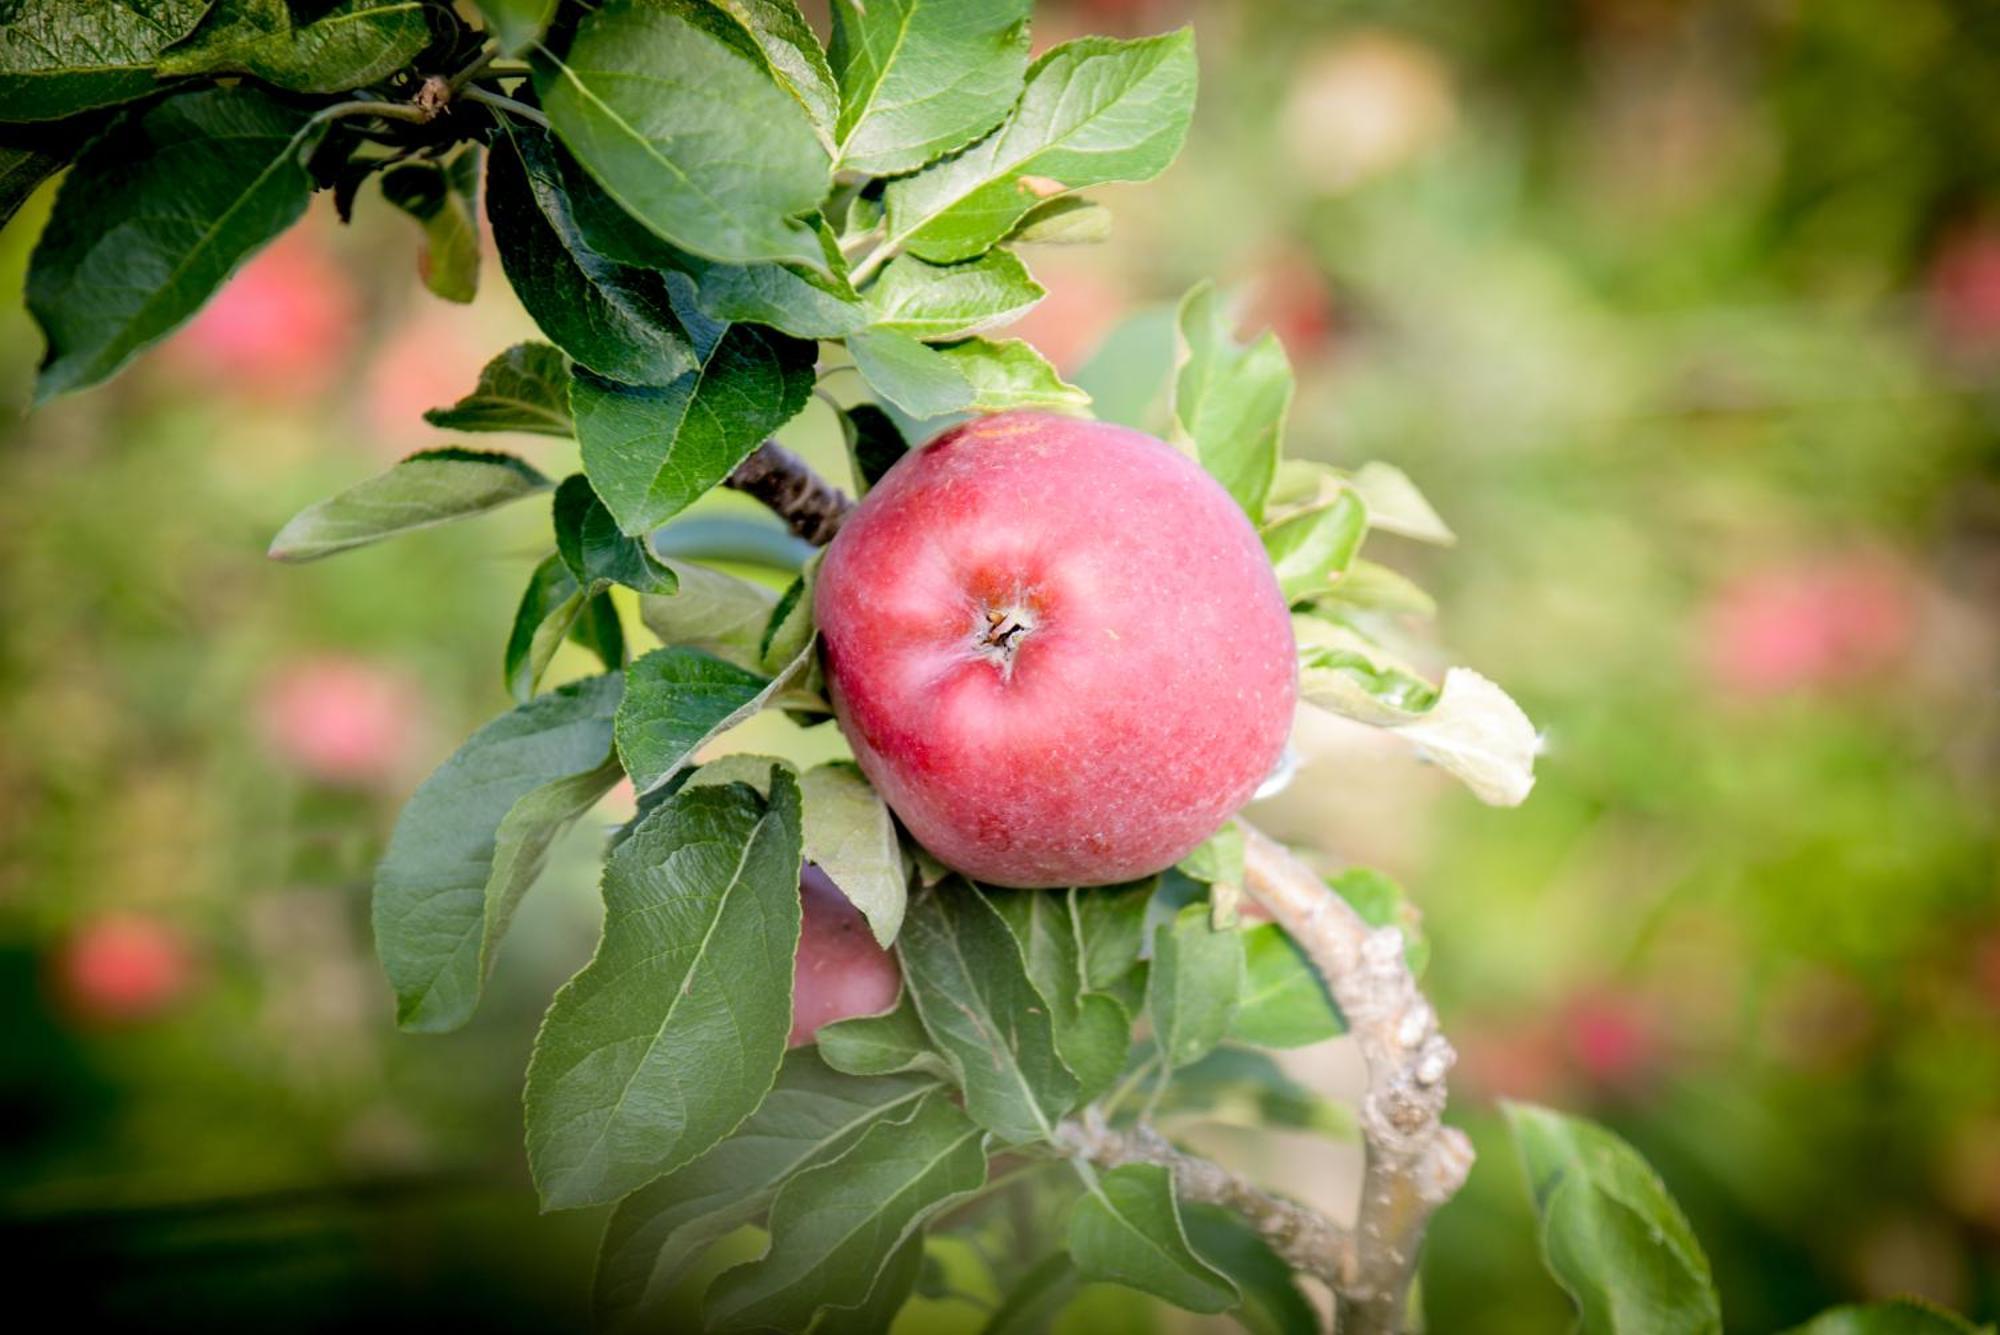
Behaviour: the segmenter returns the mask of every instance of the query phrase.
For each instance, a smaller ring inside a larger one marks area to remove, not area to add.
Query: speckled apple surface
[[[835,712],[863,770],[916,838],[945,864],[990,884],[1036,887],[1112,883],[1169,867],[1209,835],[1249,797],[1280,756],[1297,697],[1296,659],[1287,608],[1254,529],[1229,495],[1194,462],[1167,444],[1135,430],[1041,413],[1007,412],[955,427],[898,462],[846,520],[820,567],[814,605]]]

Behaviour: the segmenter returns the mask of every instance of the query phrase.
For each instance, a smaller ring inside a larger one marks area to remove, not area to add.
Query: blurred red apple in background
[[[355,340],[360,304],[351,282],[309,224],[292,229],[254,258],[163,348],[164,359],[177,375],[199,380],[204,388],[274,403],[298,403],[322,396],[342,374]]]
[[[861,767],[915,837],[947,865],[992,884],[1039,887],[1114,883],[1152,873],[1184,856],[1248,799],[1279,758],[1295,710],[1297,673],[1288,610],[1255,530],[1230,496],[1184,453],[1134,430],[1036,412],[1008,412],[956,427],[898,462],[850,516],[828,549],[818,576],[815,605],[833,704]]]
[[[1711,678],[1730,691],[1765,696],[1804,687],[1835,685],[1865,678],[1893,664],[1909,647],[1915,619],[1914,594],[1908,574],[1889,558],[1874,554],[1847,554],[1769,567],[1738,576],[1717,592],[1702,617],[1702,641]]]
[[[881,1013],[896,1004],[902,979],[894,955],[876,943],[865,918],[818,866],[807,863],[801,873],[802,931],[795,967],[793,1023],[789,1039],[791,1047],[809,1043],[822,1025],[846,1018]]]
[[[92,919],[79,927],[62,947],[56,959],[56,984],[65,1003],[86,1020],[104,1023],[130,1022],[158,1016],[187,994],[195,975],[192,953],[179,929],[154,917],[135,913],[116,913]]]
[[[284,763],[313,779],[334,785],[365,786],[394,781],[407,757],[425,712],[418,690],[404,675],[366,660],[326,656],[284,664],[265,681],[256,703],[257,720],[267,746]]]

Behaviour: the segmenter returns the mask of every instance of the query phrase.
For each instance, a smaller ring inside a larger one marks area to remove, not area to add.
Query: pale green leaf
[[[950,1067],[931,1045],[907,989],[903,990],[895,1007],[878,1015],[852,1017],[822,1025],[815,1034],[815,1045],[826,1063],[834,1069],[856,1075],[884,1075],[915,1071],[951,1079]]]
[[[1047,180],[1071,189],[1109,182],[1146,180],[1162,171],[1178,152],[1192,116],[1196,76],[1192,34],[1184,31],[1126,42],[1092,36],[1056,46],[1031,66],[1020,102],[997,130],[960,154],[890,184],[886,194],[887,243],[934,262],[947,263],[979,255],[1007,236],[1043,200]]]
[[[592,961],[557,994],[539,1034],[528,1071],[525,1101],[528,1155],[545,1209],[608,1203],[693,1160],[728,1135],[761,1104],[780,1066],[790,1021],[793,959],[800,933],[798,791],[782,769],[773,776],[769,801],[742,785],[700,787],[676,794],[657,806],[613,852],[604,872],[604,937]]]
[[[853,332],[845,342],[856,367],[875,395],[920,421],[967,409],[974,403],[974,388],[964,373],[939,351],[906,334],[884,328]]]
[[[855,766],[845,763],[831,763],[811,768],[802,777],[806,858],[820,867],[867,918],[875,938],[884,948],[892,945],[900,929],[906,907],[907,887],[897,833],[890,810]]]
[[[1263,519],[1266,496],[1277,470],[1285,419],[1293,391],[1293,375],[1282,346],[1271,331],[1246,346],[1237,342],[1222,301],[1212,284],[1202,283],[1188,292],[1180,305],[1172,404],[1173,440],[1223,485],[1256,523]]]
[[[1260,534],[1282,591],[1289,600],[1339,581],[1351,566],[1367,533],[1369,511],[1354,493],[1342,490],[1326,506],[1297,512],[1265,526]]]
[[[1015,320],[1047,295],[1015,254],[996,249],[975,260],[953,265],[934,265],[907,255],[889,263],[866,293],[865,304],[871,326],[892,329],[926,341],[942,341],[965,337]]]
[[[1079,196],[1061,195],[1047,199],[1030,210],[1005,240],[1017,244],[1074,245],[1101,243],[1109,238],[1111,231],[1111,211],[1103,205]]]
[[[1116,1283],[1152,1294],[1189,1311],[1215,1313],[1234,1307],[1241,1297],[1230,1279],[1193,1252],[1178,1212],[1170,1170],[1157,1164],[1131,1163],[1101,1174],[1075,1205],[1069,1224],[1069,1250],[1083,1279]]]
[[[379,179],[385,199],[417,220],[424,232],[425,248],[419,270],[428,289],[443,299],[466,304],[476,297],[480,258],[480,241],[477,222],[477,191],[480,150],[472,145],[446,165],[422,161],[403,163],[384,172]]]
[[[1243,939],[1236,930],[1214,930],[1207,906],[1193,903],[1181,909],[1170,924],[1162,924],[1155,933],[1146,1004],[1162,1056],[1170,1068],[1187,1066],[1207,1055],[1226,1035],[1238,1005],[1245,967]]]
[[[552,481],[524,461],[504,453],[440,448],[415,454],[384,472],[298,513],[274,538],[267,554],[280,561],[305,562],[401,534],[476,515],[550,488]]]
[[[623,684],[616,674],[572,683],[505,714],[476,733],[418,789],[402,812],[375,881],[373,916],[377,950],[398,998],[398,1023],[410,1030],[441,1031],[463,1024],[475,1007],[508,912],[535,877],[542,848],[530,844],[567,822],[560,814],[578,789],[534,795],[550,785],[594,773],[610,786],[604,766],[611,753],[613,716]]]
[[[640,599],[640,618],[664,645],[701,650],[747,671],[757,671],[761,662],[761,639],[777,598],[767,587],[692,562],[666,561],[678,579],[679,590],[671,596],[648,596]]]
[[[976,337],[938,346],[934,351],[962,375],[973,391],[972,408],[982,412],[997,412],[1020,408],[1037,408],[1088,417],[1090,398],[1084,391],[1062,380],[1052,365],[1028,343],[1018,339],[999,341]]]
[[[1382,462],[1368,462],[1352,475],[1351,484],[1368,506],[1368,526],[1426,542],[1448,546],[1456,541],[1455,536],[1403,470]]]
[[[999,123],[1021,92],[1028,51],[1029,0],[834,0],[831,62],[840,86],[836,165],[843,170],[878,176],[900,175],[967,144]]]

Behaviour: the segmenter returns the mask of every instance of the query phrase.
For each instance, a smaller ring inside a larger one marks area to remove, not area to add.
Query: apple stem
[[[724,485],[753,497],[775,512],[797,536],[818,547],[829,543],[856,502],[820,476],[799,457],[774,441],[766,440],[725,479]]]
[[[1401,930],[1372,927],[1314,871],[1283,846],[1239,819],[1245,840],[1244,888],[1296,942],[1322,974],[1365,1059],[1368,1078],[1359,1118],[1364,1140],[1365,1166],[1354,1231],[1348,1236],[1334,1288],[1341,1335],[1392,1335],[1405,1327],[1408,1292],[1430,1215],[1462,1185],[1472,1165],[1473,1149],[1464,1133],[1440,1122],[1447,1095],[1445,1076],[1456,1056],[1406,964]]]

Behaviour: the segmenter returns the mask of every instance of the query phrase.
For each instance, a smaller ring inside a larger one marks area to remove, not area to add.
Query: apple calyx
[[[1034,609],[1023,600],[1018,600],[1005,607],[984,607],[975,618],[973,637],[975,653],[999,668],[1003,679],[1010,678],[1014,661],[1022,643],[1034,630],[1039,622]]]

